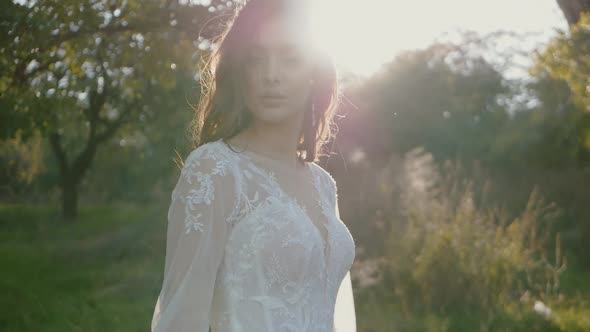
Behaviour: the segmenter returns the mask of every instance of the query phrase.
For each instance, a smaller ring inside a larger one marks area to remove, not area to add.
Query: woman
[[[180,177],[173,191],[169,210],[164,278],[152,320],[152,331],[199,332],[214,331],[249,332],[356,331],[352,291],[349,271],[355,256],[355,242],[339,216],[336,185],[331,175],[315,163],[321,146],[330,136],[330,126],[337,100],[336,74],[333,64],[311,42],[307,9],[301,0],[252,0],[237,8],[235,16],[219,41],[219,46],[208,63],[210,71],[194,123],[197,146],[185,160]]]

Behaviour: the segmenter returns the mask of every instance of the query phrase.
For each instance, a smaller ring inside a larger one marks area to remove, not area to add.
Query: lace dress
[[[154,310],[151,326],[152,332],[208,332],[210,327],[212,332],[356,332],[356,321],[350,275],[350,269],[355,257],[355,242],[339,215],[336,183],[329,173],[314,162],[305,162],[305,171],[310,181],[298,181],[274,161],[253,152],[236,152],[221,140],[204,144],[193,150],[186,159],[178,181],[172,193],[168,217],[165,264],[163,282]]]

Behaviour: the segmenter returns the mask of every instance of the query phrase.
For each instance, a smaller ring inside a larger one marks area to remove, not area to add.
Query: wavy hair
[[[248,0],[237,5],[233,16],[220,36],[214,42],[217,46],[206,60],[204,69],[201,75],[201,97],[195,111],[190,130],[195,148],[203,144],[220,139],[226,140],[236,135],[251,124],[252,116],[246,108],[240,87],[244,77],[245,48],[252,42],[263,21],[277,17],[283,18],[296,12],[303,13],[302,22],[308,22],[309,16],[305,16],[307,8],[302,0]],[[333,118],[336,112],[339,98],[336,69],[331,57],[317,48],[311,41],[311,30],[307,30],[313,61],[313,83],[308,104],[309,108],[305,113],[302,133],[298,142],[297,152],[299,157],[306,161],[316,161],[321,154],[322,145],[334,136]]]

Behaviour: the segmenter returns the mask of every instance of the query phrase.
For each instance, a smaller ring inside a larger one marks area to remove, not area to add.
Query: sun
[[[408,18],[404,19],[395,13],[395,1],[372,0],[359,1],[355,0],[312,0],[312,27],[314,34],[314,42],[333,57],[338,66],[348,71],[361,75],[368,75],[376,71],[385,60],[385,56],[397,53],[396,45],[401,45],[412,37],[412,30],[402,28],[404,24],[409,25]],[[382,29],[386,26],[387,30]]]

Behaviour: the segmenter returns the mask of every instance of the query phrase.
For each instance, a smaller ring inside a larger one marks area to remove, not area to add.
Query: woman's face
[[[246,51],[244,68],[245,72],[245,83],[243,87],[244,97],[247,109],[253,114],[256,120],[273,123],[297,119],[306,109],[310,91],[310,81],[312,77],[312,69],[311,60],[300,32],[293,21],[277,19],[272,19],[262,25],[258,36]]]

